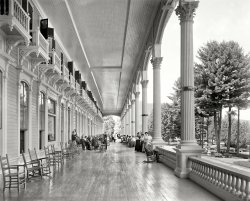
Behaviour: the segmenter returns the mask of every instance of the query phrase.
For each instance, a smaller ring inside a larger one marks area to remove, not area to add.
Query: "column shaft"
[[[144,134],[146,134],[144,133],[148,131],[148,118],[147,103],[147,88],[148,80],[142,80],[141,85],[142,83],[142,133]]]
[[[131,103],[131,134],[132,136],[136,136],[135,129],[135,100],[132,100]]]
[[[161,131],[161,81],[160,70],[162,59],[162,57],[155,57],[153,58],[152,58],[151,62],[153,65],[153,137],[152,135],[153,140],[153,144],[161,144],[165,142],[162,140]]]
[[[194,106],[194,80],[193,57],[193,18],[195,10],[198,6],[199,1],[194,1],[184,2],[180,1],[179,5],[176,10],[176,14],[179,16],[181,28],[181,89],[182,87],[181,97],[181,144],[177,147],[176,152],[176,164],[175,173],[178,177],[183,178],[187,178],[190,171],[190,165],[188,162],[188,156],[195,156],[200,157],[202,150],[197,144],[195,138],[195,129]]]
[[[139,131],[139,120],[140,116],[139,111],[139,96],[140,92],[136,92],[135,95],[135,133],[136,135]]]

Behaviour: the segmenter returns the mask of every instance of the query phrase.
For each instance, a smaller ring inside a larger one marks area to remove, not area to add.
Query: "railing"
[[[49,50],[49,43],[47,41],[40,32],[41,31],[37,30],[39,37],[38,43],[35,45],[39,45],[44,51],[44,52],[48,54]]]
[[[53,51],[54,59],[54,64],[60,68],[61,64],[61,60],[58,55],[57,55],[55,51]]]
[[[71,87],[74,88],[75,88],[75,80],[74,76],[70,74],[69,78]]]
[[[64,65],[61,66],[62,71],[62,75],[68,78],[69,78],[69,72],[68,68]]]
[[[250,173],[242,170],[234,169],[232,167],[219,164],[215,164],[209,161],[199,158],[193,157],[189,157],[189,161],[191,162],[191,171],[189,177],[190,178],[223,199],[228,201],[232,200],[233,201],[241,200],[250,201]]]
[[[32,41],[30,45],[33,46],[37,46],[41,47],[45,54],[48,55],[49,53],[49,45],[48,41],[44,38],[42,34],[41,34],[39,29],[35,29],[37,30],[33,30],[31,31],[32,35]]]
[[[159,147],[160,146],[156,147],[157,152],[158,150],[159,156],[159,161],[163,163],[167,166],[173,169],[175,169],[176,165],[176,152],[173,148],[173,146],[169,146]]]
[[[27,13],[26,13],[22,7],[18,2],[17,0],[9,0],[9,10],[8,15],[10,16],[14,16],[17,20],[28,33],[29,31],[29,26],[30,18]]]
[[[75,85],[77,93],[79,94],[80,92],[80,85],[77,81]]]

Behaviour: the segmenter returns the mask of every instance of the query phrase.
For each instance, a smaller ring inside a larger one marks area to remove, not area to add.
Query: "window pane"
[[[55,129],[56,127],[55,122],[55,118],[54,116],[50,116],[49,114],[48,119],[48,141],[54,141],[56,140],[55,135]]]
[[[55,101],[51,99],[48,99],[48,112],[52,114],[55,114]]]
[[[40,126],[39,124],[40,130],[45,130],[45,112],[44,111],[40,111]]]
[[[2,128],[2,73],[0,70],[0,128]]]

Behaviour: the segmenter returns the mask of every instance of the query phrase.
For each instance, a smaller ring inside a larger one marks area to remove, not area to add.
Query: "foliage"
[[[161,129],[162,137],[165,141],[169,141],[170,138],[173,139],[177,137],[180,137],[181,133],[181,128],[180,101],[181,96],[180,83],[180,79],[178,79],[174,84],[173,91],[174,89],[174,93],[167,97],[171,100],[171,103],[165,103],[161,104]],[[149,117],[148,124],[149,131],[153,131],[153,114],[151,113]]]
[[[230,107],[242,104],[242,100],[246,100],[250,95],[250,87],[249,82],[250,76],[249,67],[249,59],[248,55],[245,55],[239,44],[233,41],[226,42],[224,41],[220,43],[216,41],[209,42],[198,50],[198,56],[200,63],[195,65],[195,87],[196,106],[202,112],[198,113],[204,116],[214,116],[214,124],[217,141],[217,148],[219,151],[222,109],[224,107]]]
[[[115,121],[113,117],[111,116],[106,116],[103,118],[104,122],[104,133],[109,134],[109,135],[113,133],[114,133]]]
[[[248,121],[242,121],[240,124],[240,131],[239,142],[240,147],[246,148],[246,145],[250,143],[250,122]],[[232,120],[232,134],[230,142],[232,147],[237,147],[237,119],[233,117]],[[222,130],[221,134],[222,140],[226,142],[227,144],[228,136],[228,122],[226,118],[222,120]]]

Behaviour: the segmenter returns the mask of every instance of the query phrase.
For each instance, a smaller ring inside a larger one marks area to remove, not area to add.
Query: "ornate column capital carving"
[[[139,98],[140,92],[138,91],[139,92],[135,92],[135,98]]]
[[[188,21],[193,21],[193,17],[195,16],[195,11],[198,6],[199,2],[200,1],[194,1],[190,2],[183,2],[179,4],[175,11],[177,16],[179,16],[179,18],[181,22]]]
[[[153,64],[153,69],[160,69],[163,58],[164,57],[153,57],[151,60],[152,66]]]
[[[147,88],[147,85],[149,80],[142,80],[141,82],[142,88]]]

